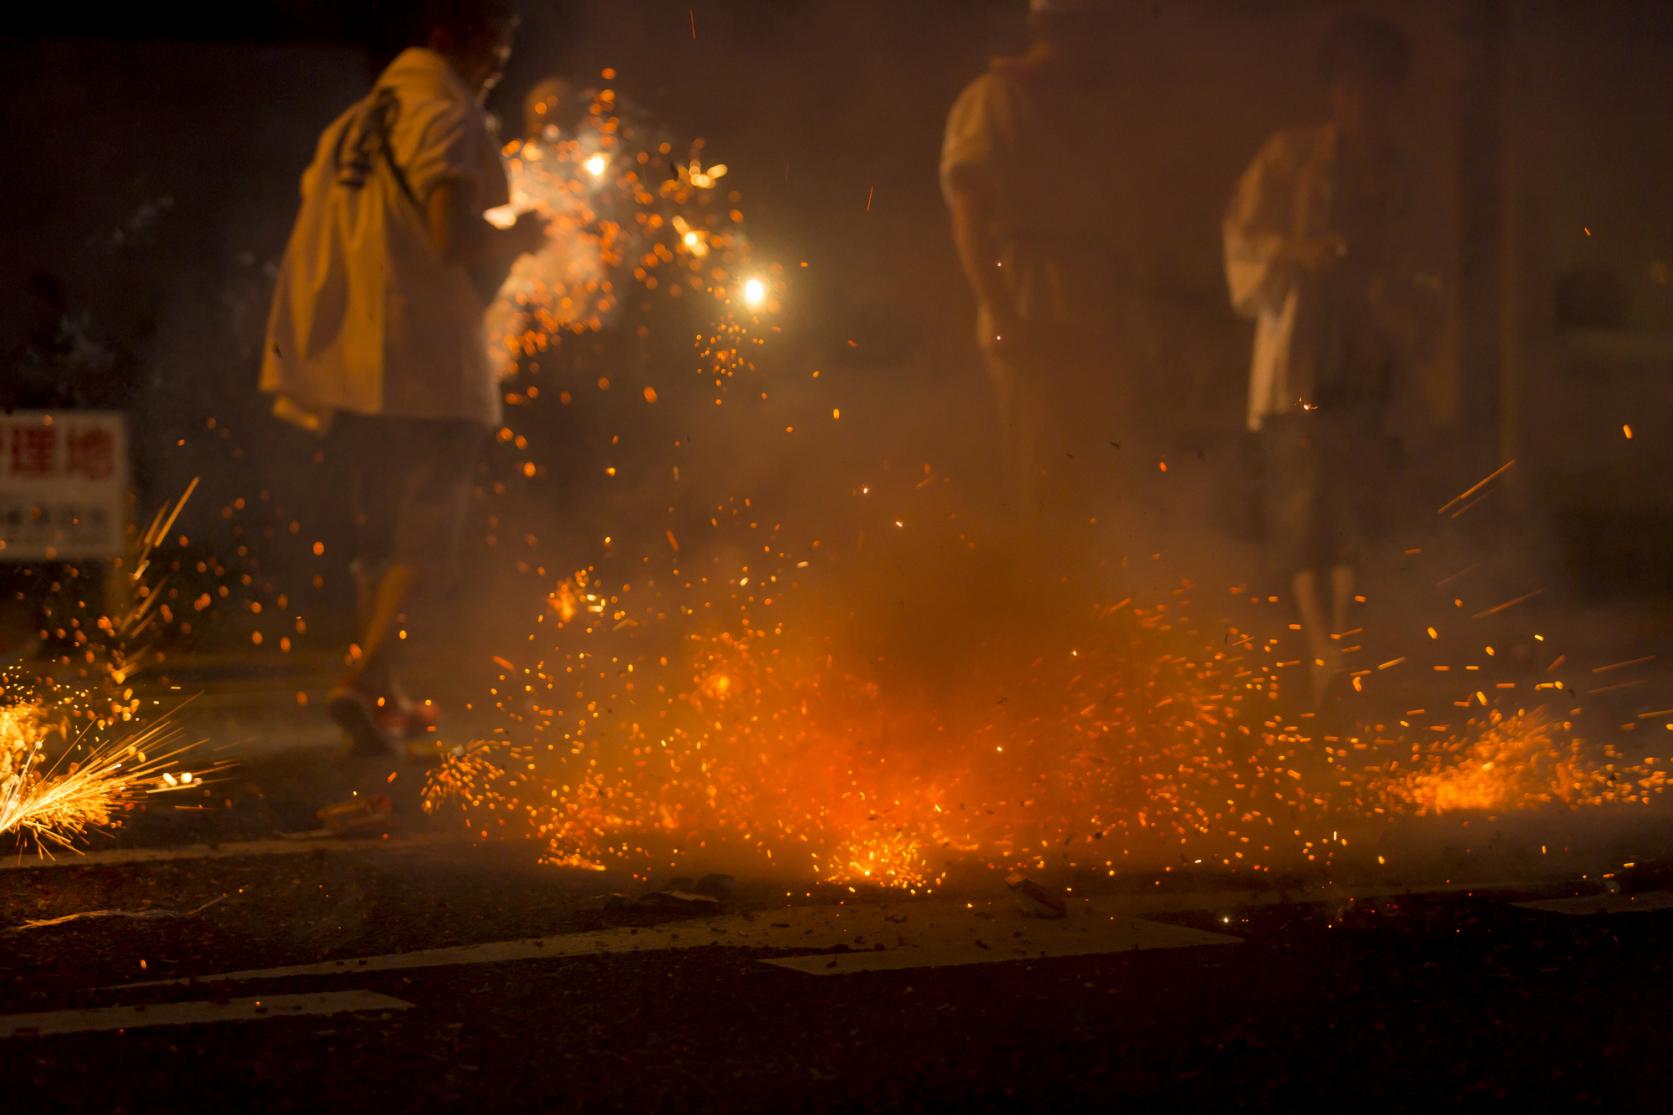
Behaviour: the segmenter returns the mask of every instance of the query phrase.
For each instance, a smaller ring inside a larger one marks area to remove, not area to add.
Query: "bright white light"
[[[598,178],[603,176],[607,168],[607,160],[601,153],[595,153],[585,160],[584,167],[593,177]]]
[[[759,278],[751,278],[743,286],[743,297],[746,304],[751,307],[760,307],[766,300],[766,286]]]

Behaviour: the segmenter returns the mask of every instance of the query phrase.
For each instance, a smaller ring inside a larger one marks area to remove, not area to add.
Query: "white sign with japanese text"
[[[125,422],[121,413],[105,411],[20,411],[0,415],[0,562],[66,561],[108,559],[123,553],[128,476],[128,449]]]

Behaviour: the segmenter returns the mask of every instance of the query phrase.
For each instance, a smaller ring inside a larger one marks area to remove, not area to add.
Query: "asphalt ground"
[[[1105,879],[1042,875],[1069,903],[1062,922],[1027,917],[994,869],[969,864],[936,894],[915,898],[740,874],[713,902],[660,899],[629,877],[537,866],[533,848],[467,842],[452,819],[419,811],[423,766],[399,758],[347,761],[324,719],[273,698],[293,681],[262,678],[243,690],[218,678],[182,718],[235,766],[194,796],[159,798],[89,850],[46,863],[13,853],[0,867],[0,1078],[9,1110],[587,1111],[1100,1110],[1138,1105],[1161,1110],[1408,1110],[1426,1108],[1664,1110],[1672,1071],[1669,946],[1673,941],[1673,819],[1664,808],[1415,819],[1391,825],[1355,858],[1274,878],[1222,875],[1182,864]],[[387,792],[396,809],[389,836],[322,837],[314,809],[356,793]]]
[[[598,899],[624,880],[534,866],[516,849],[412,836],[247,854],[273,844],[172,849],[175,858],[135,862],[117,852],[0,872],[0,1071],[11,1110],[407,1110],[514,1111],[1077,1110],[1139,1105],[1166,1110],[1420,1109],[1441,1106],[1664,1110],[1672,1067],[1673,905],[1654,871],[1612,895],[1594,881],[1452,888],[1337,886],[1320,877],[1259,890],[1231,879],[1129,880],[1073,896],[1064,921],[1026,917],[997,878],[975,875],[930,898],[818,890],[787,897],[781,884],[744,879],[695,912],[635,901],[612,910]],[[97,910],[152,913],[29,924]],[[1565,911],[1518,904],[1578,895]],[[1090,931],[1082,954],[1050,955]]]

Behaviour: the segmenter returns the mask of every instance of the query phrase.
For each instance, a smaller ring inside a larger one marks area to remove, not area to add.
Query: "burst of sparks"
[[[30,840],[43,855],[54,849],[73,849],[95,833],[112,830],[150,795],[197,788],[230,765],[214,761],[194,771],[181,764],[198,743],[185,741],[171,714],[165,714],[136,729],[117,735],[115,726],[138,721],[141,703],[129,683],[151,655],[150,638],[174,619],[168,573],[160,554],[199,484],[195,477],[179,498],[160,509],[116,566],[124,571],[132,603],[120,614],[83,621],[78,615],[65,616],[63,631],[75,631],[82,664],[93,680],[80,688],[49,676],[28,678],[17,672],[0,673],[0,832]]]
[[[1510,639],[1464,653],[1445,642],[1460,629],[1517,622],[1538,594],[1485,588],[1476,566],[1432,571],[1465,624],[1417,623],[1422,649],[1375,646],[1356,629],[1338,634],[1351,681],[1349,713],[1328,724],[1288,695],[1306,687],[1307,664],[1284,629],[1288,603],[1235,590],[1238,615],[1187,585],[1116,601],[1037,569],[999,578],[964,597],[940,596],[963,555],[1003,552],[933,502],[942,480],[926,470],[902,483],[853,485],[867,497],[850,537],[834,541],[831,521],[799,534],[739,495],[703,503],[699,521],[645,522],[640,538],[611,524],[594,563],[579,571],[529,536],[516,561],[542,600],[525,638],[495,655],[494,732],[456,747],[426,788],[427,807],[452,809],[481,838],[533,839],[546,863],[593,870],[622,864],[642,876],[738,848],[801,879],[933,890],[960,859],[1007,869],[1061,867],[1112,873],[1159,857],[1262,873],[1290,861],[1329,862],[1348,841],[1347,824],[1402,816],[1643,802],[1665,790],[1665,766],[1586,739],[1555,660],[1540,683],[1488,676]],[[547,475],[535,416],[542,407],[632,402],[647,426],[669,414],[696,425],[679,383],[612,385],[614,366],[593,377],[561,346],[665,295],[700,313],[694,346],[712,403],[767,400],[767,377],[749,375],[766,340],[754,314],[784,292],[783,272],[754,263],[727,167],[637,127],[608,88],[598,93],[583,132],[508,147],[514,199],[498,221],[541,210],[556,232],[547,251],[520,264],[495,305],[492,333],[506,354],[508,416],[498,466],[523,479]],[[1451,702],[1392,715],[1375,703],[1423,672],[1464,682]],[[1497,490],[1511,460],[1437,509],[1454,519]],[[695,503],[679,458],[670,465],[669,507]],[[778,416],[741,418],[732,435],[802,427]],[[511,512],[494,507],[487,544],[501,546]],[[908,609],[914,630],[892,627],[883,599]],[[877,580],[843,580],[843,567],[862,567],[861,546]],[[484,486],[494,499],[509,490],[503,473]],[[590,470],[615,481],[622,457]],[[649,325],[635,317],[622,332],[644,337]],[[285,535],[301,526],[272,505]],[[937,644],[914,656],[914,638]]]
[[[1188,585],[1155,599],[1108,601],[1036,570],[987,587],[987,608],[1002,619],[970,654],[939,646],[960,663],[958,683],[926,691],[935,667],[885,642],[861,646],[840,633],[880,621],[863,607],[879,587],[831,580],[830,547],[764,519],[745,497],[712,506],[706,538],[650,528],[644,549],[611,533],[596,564],[541,588],[546,601],[521,654],[494,657],[502,672],[490,695],[503,724],[493,736],[457,747],[427,787],[426,807],[455,809],[478,837],[534,839],[548,863],[597,869],[614,861],[644,875],[729,848],[823,883],[935,889],[954,861],[1111,872],[1161,855],[1257,873],[1291,861],[1328,862],[1348,841],[1344,822],[1404,815],[1641,800],[1664,789],[1662,769],[1584,746],[1567,710],[1547,711],[1538,700],[1567,701],[1564,689],[1515,693],[1462,666],[1472,685],[1451,716],[1383,718],[1328,728],[1286,694],[1306,687],[1307,663],[1281,638],[1212,610],[1198,619]],[[766,274],[750,270],[734,195],[725,214],[716,203],[725,165],[673,159],[667,141],[633,154],[614,96],[599,98],[593,117],[607,125],[595,139],[624,171],[592,280],[547,277],[516,299],[525,324],[510,346],[523,365],[537,364],[562,332],[601,327],[587,300],[633,281],[646,291],[704,291],[754,314],[775,296]],[[893,560],[923,577],[883,588],[889,600],[937,596],[956,556],[983,550],[979,538],[918,526],[952,519],[938,506],[883,506],[870,483],[859,538],[890,522],[903,550]],[[569,150],[513,152],[525,195],[554,210],[585,204],[569,227],[586,228],[608,203],[572,186],[582,141]],[[725,316],[697,336],[697,352],[717,392],[748,369],[764,338]],[[1356,629],[1335,638],[1352,668],[1352,700],[1367,702],[1420,666],[1409,653],[1372,654]],[[959,598],[920,621],[955,645],[972,601]],[[1511,460],[1437,509],[1457,518],[1515,467]],[[1486,622],[1537,595],[1475,605]],[[526,435],[508,427],[500,441],[523,452]],[[910,490],[934,493],[928,467]],[[1439,648],[1441,625],[1428,625],[1428,645]],[[651,166],[673,171],[653,185]],[[1252,609],[1282,603],[1250,596]]]
[[[218,763],[196,773],[180,765],[194,744],[181,742],[179,731],[165,718],[135,732],[105,740],[92,729],[82,731],[56,759],[49,759],[49,738],[54,734],[45,707],[29,701],[0,705],[0,834],[17,834],[32,840],[39,851],[75,848],[90,835],[119,826],[123,816],[150,795],[194,788],[224,767]],[[0,700],[8,699],[6,688],[0,688]]]

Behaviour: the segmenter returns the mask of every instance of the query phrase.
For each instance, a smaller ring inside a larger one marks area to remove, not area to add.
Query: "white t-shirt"
[[[1120,145],[1098,89],[1066,82],[1028,56],[998,59],[963,91],[950,112],[944,135],[940,166],[943,193],[951,198],[962,175],[978,176],[989,192],[993,233],[1015,309],[1028,322],[1047,325],[1094,321],[1106,316],[1110,277],[1132,261],[1130,246],[1121,242],[1129,211],[1120,207],[1120,183],[1134,177],[1110,149]],[[987,307],[981,307],[978,330],[985,345],[994,333]]]
[[[1241,177],[1223,221],[1224,266],[1234,309],[1257,322],[1246,424],[1258,431],[1268,416],[1296,411],[1310,403],[1330,352],[1320,349],[1318,323],[1325,292],[1321,282],[1284,261],[1280,249],[1286,241],[1322,238],[1339,232],[1337,211],[1342,207],[1339,157],[1340,137],[1333,125],[1291,127],[1271,137]],[[1448,236],[1445,213],[1414,168],[1395,156],[1381,168],[1377,179],[1386,198],[1382,209],[1381,250],[1373,248],[1369,256],[1392,297],[1398,297],[1413,316],[1408,329],[1434,337],[1443,329],[1442,278]],[[1415,337],[1388,337],[1396,352],[1423,347]],[[1438,415],[1445,412],[1445,401],[1433,396],[1428,401]],[[1399,406],[1417,405],[1414,398],[1396,398]],[[1349,242],[1347,252],[1363,251],[1363,245]],[[1421,357],[1401,356],[1401,360],[1416,364]]]
[[[302,181],[302,204],[279,271],[263,360],[260,389],[277,397],[283,410],[327,419],[334,411],[415,418],[468,420],[496,426],[502,411],[497,376],[485,344],[482,303],[464,267],[444,262],[430,243],[424,207],[437,184],[452,181],[465,186],[479,212],[507,202],[506,175],[489,118],[444,59],[425,48],[410,48],[394,60],[367,96],[326,129]]]

